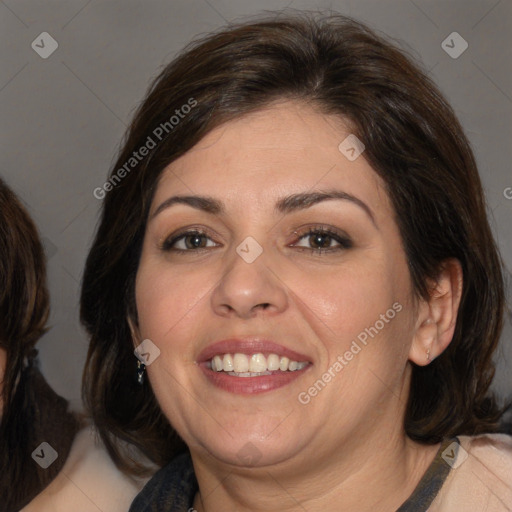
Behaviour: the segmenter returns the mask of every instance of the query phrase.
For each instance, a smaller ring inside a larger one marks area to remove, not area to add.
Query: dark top
[[[190,455],[187,453],[179,456],[166,466],[157,472],[137,496],[130,507],[129,512],[192,512],[194,499],[199,487],[195,476]],[[459,445],[459,441],[456,437],[452,439],[444,439],[435,457],[410,497],[398,508],[396,512],[426,512],[440,490],[450,471],[451,467],[442,457],[442,453],[452,442],[456,442],[455,454],[450,452],[450,458],[456,458]]]

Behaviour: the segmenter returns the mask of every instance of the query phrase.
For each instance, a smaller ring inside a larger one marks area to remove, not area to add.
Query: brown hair
[[[45,255],[36,228],[22,204],[4,182],[0,180],[0,347],[6,351],[6,367],[2,384],[3,409],[0,425],[0,510],[10,512],[17,511],[28,503],[52,481],[63,466],[78,428],[78,421],[67,409],[67,402],[51,389],[37,367],[35,344],[46,331],[46,324],[49,312],[49,298],[46,282]],[[46,469],[41,468],[31,457],[32,452],[45,440],[58,452],[58,459]]]
[[[353,133],[367,146],[364,156],[386,184],[403,240],[413,285],[418,297],[428,297],[428,283],[435,280],[444,259],[458,258],[464,272],[464,287],[453,341],[441,356],[426,367],[414,366],[404,429],[412,439],[433,444],[445,436],[494,431],[502,414],[489,390],[494,373],[492,355],[497,346],[502,325],[504,298],[501,262],[488,224],[482,189],[472,151],[455,114],[431,80],[401,50],[360,23],[339,15],[298,14],[233,26],[189,45],[155,80],[131,124],[118,159],[111,172],[111,181],[133,155],[179,108],[193,100],[197,105],[166,133],[151,152],[110,189],[104,200],[101,221],[87,260],[81,298],[81,318],[91,337],[83,385],[84,399],[114,460],[123,470],[138,471],[143,468],[126,459],[113,438],[118,436],[140,447],[149,458],[162,466],[185,447],[161,412],[149,384],[140,387],[135,383],[136,365],[127,317],[137,318],[134,302],[134,285],[149,207],[162,170],[192,147],[214,127],[285,98],[306,102],[323,113],[335,114],[351,123]]]

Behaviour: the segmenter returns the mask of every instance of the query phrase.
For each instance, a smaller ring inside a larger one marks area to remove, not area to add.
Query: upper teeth
[[[270,354],[266,357],[261,353],[256,353],[251,355],[247,355],[242,353],[235,353],[234,355],[228,354],[214,356],[211,362],[211,369],[215,371],[220,371],[240,373],[261,373],[269,371],[294,371],[299,370],[308,365],[308,362],[303,362],[291,361],[289,358],[275,354]]]

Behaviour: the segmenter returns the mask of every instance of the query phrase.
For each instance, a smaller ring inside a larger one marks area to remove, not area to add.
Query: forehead
[[[258,207],[283,195],[322,189],[340,189],[371,203],[376,210],[383,210],[382,214],[389,214],[390,204],[382,180],[364,158],[364,154],[352,161],[340,146],[351,134],[350,125],[338,116],[324,114],[303,102],[287,101],[274,104],[266,108],[225,123],[210,132],[188,152],[172,163],[162,172],[154,200],[154,204],[164,200],[171,194],[201,194],[220,197],[239,202],[243,199]]]

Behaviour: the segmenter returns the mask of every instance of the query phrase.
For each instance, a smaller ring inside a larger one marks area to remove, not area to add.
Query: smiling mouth
[[[235,338],[225,339],[211,344],[200,353],[197,357],[196,363],[209,384],[223,391],[236,394],[253,395],[276,390],[290,384],[309,371],[313,365],[313,361],[307,356],[270,340],[255,336],[248,336],[243,338]]]
[[[206,363],[206,367],[215,372],[223,372],[228,375],[235,377],[253,377],[273,375],[277,373],[282,373],[298,371],[307,367],[310,363],[307,361],[297,361],[291,360],[287,357],[272,353],[266,355],[262,353],[247,354],[243,353],[226,354],[217,354]]]

